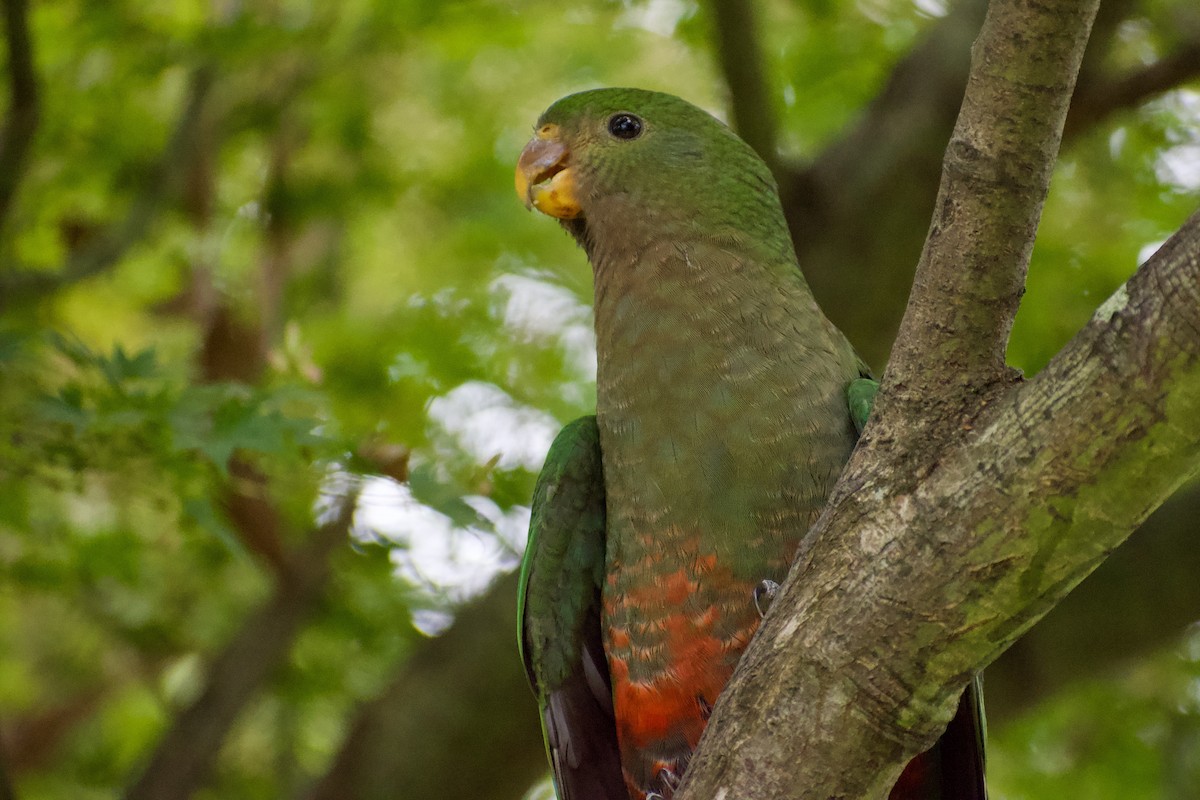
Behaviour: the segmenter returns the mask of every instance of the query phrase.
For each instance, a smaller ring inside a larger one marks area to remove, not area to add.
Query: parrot
[[[711,114],[673,95],[639,89],[606,87],[565,96],[545,110],[517,161],[515,187],[525,206],[557,219],[585,252],[593,273],[597,361],[595,413],[568,424],[553,441],[534,489],[529,538],[520,569],[518,645],[541,715],[543,735],[557,794],[561,800],[672,800],[716,702],[857,442],[878,385],[847,339],[821,312],[801,273],[772,173],[751,148]],[[944,737],[905,767],[890,800],[978,800],[984,797],[981,694],[972,680]]]

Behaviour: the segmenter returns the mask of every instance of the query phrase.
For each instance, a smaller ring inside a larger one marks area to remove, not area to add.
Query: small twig
[[[0,134],[0,231],[7,219],[27,161],[39,120],[38,82],[35,70],[31,38],[29,32],[26,0],[2,0],[8,58],[8,70],[10,77],[10,103],[7,122]]]
[[[716,41],[719,64],[729,91],[733,126],[740,136],[774,169],[776,160],[777,120],[764,68],[760,37],[756,24],[754,3],[749,0],[711,0],[707,3],[712,19],[712,26]]]

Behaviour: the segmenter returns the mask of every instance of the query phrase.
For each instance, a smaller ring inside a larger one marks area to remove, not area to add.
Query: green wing
[[[543,731],[559,797],[563,800],[627,800],[628,796],[621,774],[607,665],[602,644],[600,622],[600,596],[605,566],[605,494],[596,417],[589,415],[566,426],[552,444],[534,492],[529,539],[521,567],[518,607],[520,651],[541,711]]]
[[[879,383],[870,377],[861,377],[851,382],[847,388],[847,398],[852,421],[860,435],[865,427],[872,409],[874,400],[879,388]]]

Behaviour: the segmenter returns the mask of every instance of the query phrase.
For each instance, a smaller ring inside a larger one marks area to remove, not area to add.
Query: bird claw
[[[656,773],[655,780],[659,786],[659,791],[649,791],[645,796],[645,800],[672,800],[681,780],[680,776],[673,769],[663,768]]]
[[[755,606],[761,618],[765,616],[780,589],[780,585],[776,582],[768,579],[764,579],[757,585],[753,591],[753,598]]]

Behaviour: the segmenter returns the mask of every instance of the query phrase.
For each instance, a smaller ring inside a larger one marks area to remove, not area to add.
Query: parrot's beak
[[[517,194],[528,208],[536,208],[543,213],[561,219],[573,219],[581,214],[572,169],[568,166],[570,153],[559,137],[558,125],[548,124],[541,127],[523,150],[518,161],[515,174],[515,183]]]

